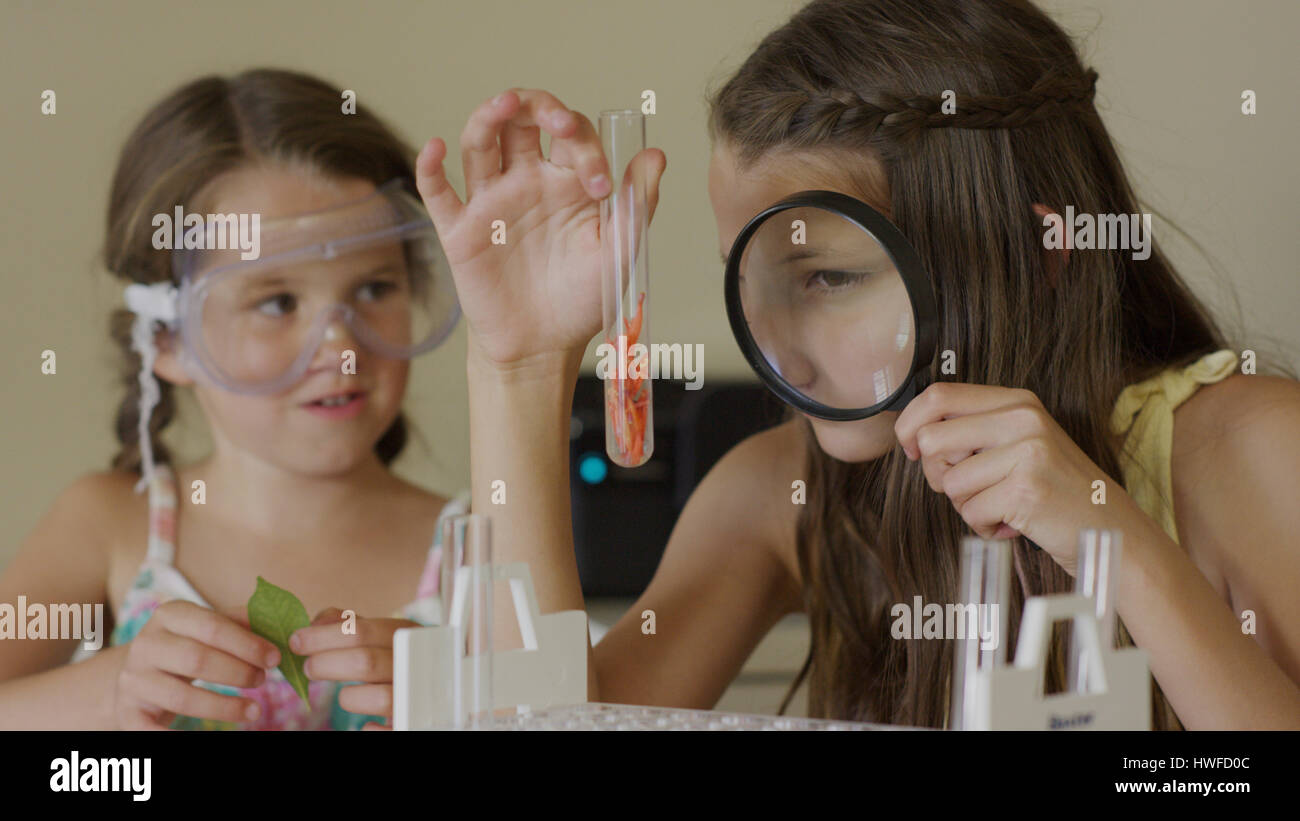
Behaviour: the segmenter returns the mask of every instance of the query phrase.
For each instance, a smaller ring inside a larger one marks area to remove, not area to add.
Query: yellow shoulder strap
[[[1202,385],[1221,381],[1236,370],[1238,359],[1234,351],[1226,349],[1208,354],[1185,368],[1166,370],[1149,379],[1126,387],[1117,398],[1110,422],[1111,432],[1126,437],[1119,457],[1125,488],[1141,508],[1161,525],[1167,534],[1177,543],[1178,537],[1173,514],[1171,468],[1173,411]]]

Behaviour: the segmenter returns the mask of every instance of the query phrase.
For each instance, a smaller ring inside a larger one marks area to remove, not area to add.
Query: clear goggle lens
[[[340,356],[350,350],[360,358],[362,349],[387,358],[408,358],[437,346],[450,332],[460,315],[453,280],[432,224],[410,195],[382,189],[362,203],[307,218],[283,221],[263,232],[259,259],[244,262],[238,249],[190,252],[182,289],[182,333],[199,366],[218,384],[238,392],[263,393],[283,389],[296,381],[319,355]],[[330,343],[329,353],[321,353],[324,342]]]

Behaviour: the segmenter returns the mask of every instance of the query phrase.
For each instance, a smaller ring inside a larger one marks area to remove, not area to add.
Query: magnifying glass
[[[745,357],[764,383],[785,402],[808,415],[835,421],[863,419],[884,411],[901,410],[926,384],[936,345],[938,319],[928,274],[908,240],[885,216],[861,201],[836,191],[802,191],[770,206],[750,220],[739,233],[728,256],[725,278],[726,306],[731,327]]]

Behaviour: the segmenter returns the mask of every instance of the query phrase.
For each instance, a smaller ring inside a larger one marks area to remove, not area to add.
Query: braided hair
[[[878,132],[885,139],[908,142],[926,128],[997,129],[1015,128],[1059,118],[1082,105],[1091,105],[1099,72],[1090,68],[1080,77],[1053,71],[1044,74],[1030,89],[1004,96],[980,94],[951,99],[956,109],[950,113],[944,111],[944,96],[897,96],[886,91],[837,89],[821,92],[813,90],[795,91],[775,95],[773,110],[786,117],[782,126],[821,142],[845,132],[865,136]]]
[[[172,280],[170,256],[153,249],[151,216],[181,205],[193,213],[205,211],[209,183],[221,174],[254,162],[271,162],[336,176],[364,179],[379,185],[400,177],[414,190],[414,149],[402,142],[392,130],[362,105],[348,116],[339,116],[340,89],[307,74],[279,69],[252,69],[229,79],[211,75],[188,82],[159,101],[140,121],[123,146],[110,191],[107,225],[102,256],[107,271],[125,281],[147,284]],[[113,426],[121,448],[112,460],[112,468],[135,473],[142,468],[142,449],[139,437],[140,356],[131,346],[134,313],[120,308],[110,316],[110,335],[122,354],[124,395]],[[167,380],[158,380],[159,398],[147,426],[155,462],[169,461],[170,453],[159,437],[177,414],[176,389]],[[405,417],[399,414],[373,447],[382,463],[389,464],[403,451],[409,432]]]

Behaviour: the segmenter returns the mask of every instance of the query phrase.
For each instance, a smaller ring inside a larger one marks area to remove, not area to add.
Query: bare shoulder
[[[1176,520],[1181,540],[1194,559],[1199,555],[1230,584],[1243,565],[1254,563],[1251,553],[1275,548],[1278,538],[1294,538],[1285,517],[1297,514],[1294,484],[1300,459],[1300,383],[1282,377],[1236,374],[1217,383],[1201,387],[1175,411],[1172,453],[1172,478]]]
[[[84,474],[74,481],[58,496],[50,513],[60,517],[72,527],[89,535],[99,535],[104,543],[111,542],[128,522],[138,523],[143,520],[148,509],[147,495],[135,493],[134,488],[139,476],[121,471],[104,471]],[[140,529],[147,534],[147,524]]]
[[[1205,485],[1202,479],[1220,477],[1224,460],[1240,468],[1247,467],[1247,462],[1262,456],[1269,461],[1265,453],[1272,445],[1285,445],[1300,423],[1300,382],[1273,376],[1235,374],[1217,383],[1202,386],[1175,410],[1173,449],[1175,463],[1182,459],[1188,467],[1206,467],[1219,464],[1221,470],[1190,477],[1183,471],[1185,480]],[[1229,475],[1232,480],[1243,477]]]
[[[78,576],[78,583],[87,586],[107,583],[116,553],[133,533],[138,533],[141,552],[147,532],[147,503],[132,491],[136,477],[122,472],[107,471],[83,475],[72,482],[59,494],[26,540],[11,569],[21,573],[33,573],[35,577],[57,568],[60,573]]]
[[[804,440],[797,420],[790,420],[781,424],[748,437],[733,448],[718,464],[727,463],[731,471],[744,471],[765,491],[783,490],[782,498],[789,502],[793,481],[806,479],[804,468],[806,457]],[[762,501],[767,506],[773,500],[770,496]]]
[[[138,475],[121,471],[104,471],[82,475],[65,493],[72,494],[79,521],[79,529],[86,534],[88,543],[92,537],[105,558],[110,591],[122,587],[121,575],[132,571],[144,558],[148,545],[149,524],[148,519],[149,504],[147,494],[135,492]]]
[[[700,486],[706,498],[715,499],[731,519],[749,524],[752,530],[749,535],[772,549],[798,587],[800,577],[795,546],[795,528],[800,507],[794,500],[799,488],[806,486],[805,447],[798,420],[791,420],[746,438],[730,450],[709,472]]]

